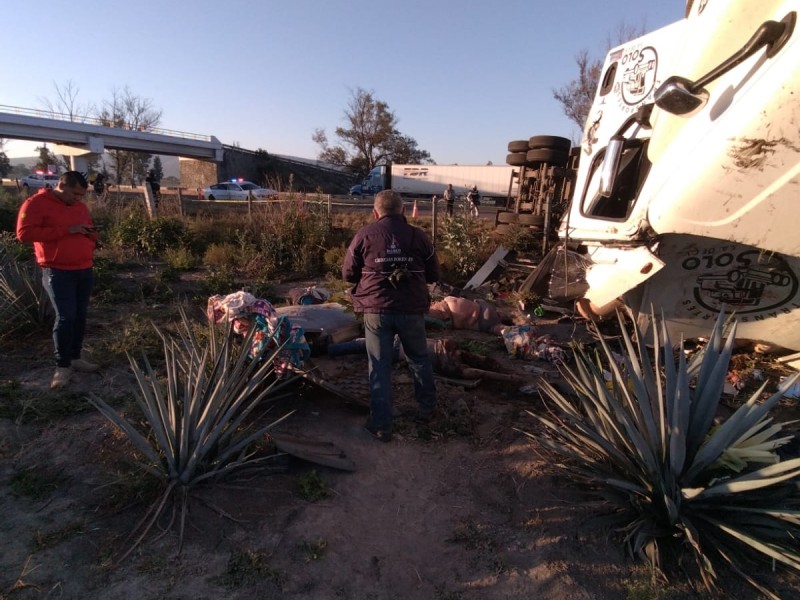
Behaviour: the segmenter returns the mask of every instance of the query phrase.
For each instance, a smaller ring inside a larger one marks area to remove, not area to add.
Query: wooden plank
[[[500,245],[484,264],[467,283],[464,287],[464,289],[473,289],[478,287],[486,280],[502,261],[508,253],[510,251]]]
[[[356,465],[341,449],[331,442],[289,435],[282,433],[269,433],[276,448],[282,452],[316,464],[351,472],[356,470]]]

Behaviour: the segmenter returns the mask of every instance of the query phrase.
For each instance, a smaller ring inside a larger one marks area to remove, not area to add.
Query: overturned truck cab
[[[796,25],[796,0],[690,1],[685,19],[613,49],[607,57],[581,143],[582,155],[571,204],[560,225],[559,236],[570,252],[579,253],[585,268],[585,293],[576,300],[579,311],[590,319],[608,315],[621,302],[631,308],[646,329],[652,309],[663,316],[672,336],[704,336],[721,308],[736,314],[739,337],[800,351],[800,43]]]

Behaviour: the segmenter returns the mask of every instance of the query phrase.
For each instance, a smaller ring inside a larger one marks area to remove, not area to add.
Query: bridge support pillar
[[[86,173],[88,169],[88,164],[87,155],[74,156],[74,155],[70,157],[70,164],[71,170],[78,171]]]

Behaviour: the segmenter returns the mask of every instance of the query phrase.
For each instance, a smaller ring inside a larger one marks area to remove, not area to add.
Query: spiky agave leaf
[[[548,383],[540,387],[553,408],[549,416],[532,415],[544,426],[544,434],[530,436],[566,460],[559,463],[566,475],[585,485],[610,509],[629,550],[659,566],[661,545],[669,543],[689,552],[706,587],[712,587],[717,577],[712,558],[721,559],[759,589],[763,589],[738,565],[743,553],[748,550],[800,570],[796,539],[800,538],[800,520],[796,506],[796,483],[800,478],[800,459],[759,467],[773,449],[785,441],[767,415],[793,380],[782,383],[780,391],[761,403],[764,386],[720,426],[712,430],[735,338],[735,322],[728,328],[721,313],[706,346],[688,362],[680,343],[676,362],[665,324],[653,328],[653,355],[649,353],[637,326],[633,336],[622,333],[623,360],[618,364],[608,343],[600,335],[600,358],[577,350],[575,367],[561,370],[577,397],[569,399]],[[747,459],[738,477],[719,460],[724,455]],[[611,373],[610,386],[603,379],[603,369]],[[619,314],[623,332],[626,324]]]
[[[137,404],[142,411],[151,435],[143,435],[127,419],[96,395],[91,395],[90,400],[112,423],[121,429],[144,455],[146,469],[160,475],[167,485],[165,496],[148,512],[146,524],[136,543],[141,541],[165,508],[166,496],[181,490],[184,498],[186,490],[203,481],[221,476],[270,457],[256,458],[247,449],[289,414],[260,427],[246,427],[245,423],[255,408],[271,397],[288,382],[270,377],[274,370],[274,361],[279,350],[250,361],[246,352],[240,352],[230,325],[220,343],[212,330],[210,347],[201,347],[200,342],[191,332],[192,324],[182,309],[183,330],[178,341],[156,328],[162,338],[165,363],[165,379],[160,379],[145,355],[140,364],[129,355],[131,368],[138,385],[135,395]],[[255,332],[253,327],[244,341],[244,348],[248,347]],[[186,505],[184,501],[181,522],[185,522]]]
[[[20,261],[0,245],[0,338],[6,338],[22,329],[34,326],[45,326],[52,313],[51,305],[41,279],[41,272],[34,264]]]

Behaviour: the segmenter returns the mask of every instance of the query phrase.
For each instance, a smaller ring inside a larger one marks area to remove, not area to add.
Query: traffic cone
[[[417,218],[418,216],[418,210],[417,201],[415,198],[412,213],[412,218]]]

